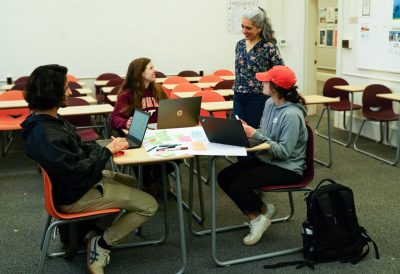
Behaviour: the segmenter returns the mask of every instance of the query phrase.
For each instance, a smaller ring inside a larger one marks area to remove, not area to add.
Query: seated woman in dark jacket
[[[158,205],[155,199],[146,193],[129,186],[133,184],[133,177],[104,170],[106,163],[111,155],[127,148],[128,144],[124,138],[114,138],[112,142],[104,148],[96,144],[83,144],[74,127],[60,116],[57,112],[60,107],[66,107],[68,103],[68,98],[71,93],[66,79],[67,68],[59,65],[46,65],[35,68],[28,81],[25,92],[25,98],[33,113],[22,123],[23,133],[27,155],[37,161],[48,173],[53,185],[53,197],[55,205],[62,211],[68,213],[74,213],[111,208],[120,208],[125,210],[124,215],[106,229],[102,236],[96,236],[88,241],[88,269],[90,273],[103,273],[103,269],[108,263],[111,246],[150,219],[157,211]]]

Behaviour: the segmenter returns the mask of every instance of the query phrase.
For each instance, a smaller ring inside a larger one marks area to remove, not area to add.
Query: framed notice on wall
[[[241,33],[241,22],[243,14],[246,9],[255,7],[259,7],[259,0],[228,0],[228,33]]]

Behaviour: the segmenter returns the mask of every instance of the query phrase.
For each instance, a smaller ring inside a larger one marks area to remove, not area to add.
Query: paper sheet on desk
[[[162,144],[180,144],[174,148],[166,149],[162,151],[155,149],[152,150],[148,153],[153,157],[167,157],[173,155],[182,155],[186,154],[197,155],[210,155],[233,156],[247,156],[246,148],[242,147],[212,143],[209,142],[202,127],[189,127],[187,128],[180,128],[157,130],[147,131],[144,140],[144,145],[147,150]],[[184,150],[180,150],[181,148],[185,148]]]

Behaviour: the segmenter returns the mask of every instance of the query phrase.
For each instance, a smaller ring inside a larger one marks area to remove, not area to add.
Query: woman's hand
[[[127,120],[126,125],[126,129],[129,129],[131,125],[132,121],[133,118],[131,117]]]
[[[242,125],[246,134],[247,137],[252,137],[255,133],[256,131],[257,130],[252,127],[248,125],[244,121],[240,120],[242,121]]]
[[[112,142],[106,146],[111,152],[113,154],[114,154],[122,150],[127,149],[129,145],[125,138],[117,137],[118,138],[112,137]]]

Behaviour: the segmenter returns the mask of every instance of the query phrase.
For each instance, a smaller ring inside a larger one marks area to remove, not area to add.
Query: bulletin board
[[[398,11],[400,8],[400,0],[389,0],[385,1],[377,0],[359,0],[360,8],[360,12],[357,32],[358,36],[357,47],[358,61],[358,68],[363,69],[400,73],[400,18]]]

